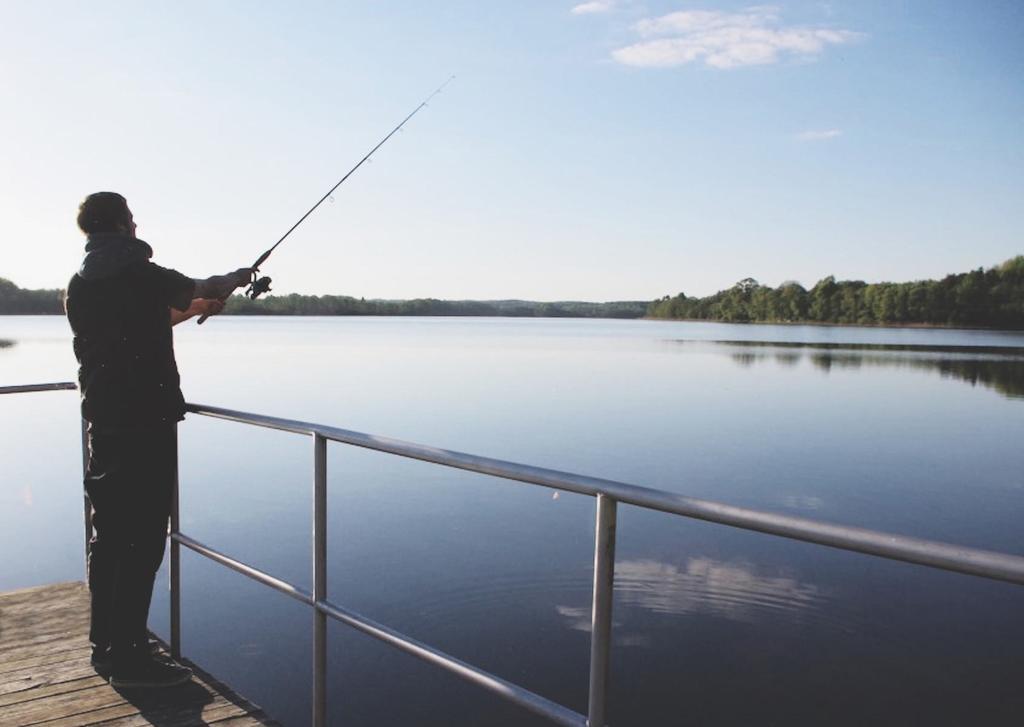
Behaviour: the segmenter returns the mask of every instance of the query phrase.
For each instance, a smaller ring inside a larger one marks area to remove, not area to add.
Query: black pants
[[[175,424],[111,429],[93,426],[89,430],[89,460],[84,485],[92,503],[95,534],[90,543],[88,576],[91,599],[90,641],[99,649],[109,648],[115,661],[129,660],[146,647],[148,639],[147,621],[155,577],[164,555],[177,461]]]

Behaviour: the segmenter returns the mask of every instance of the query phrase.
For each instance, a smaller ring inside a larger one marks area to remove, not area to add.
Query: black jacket
[[[116,235],[91,235],[86,246],[86,256],[78,273],[69,282],[66,303],[66,312],[74,335],[73,346],[78,363],[83,417],[93,424],[111,426],[132,426],[177,421],[183,418],[185,409],[174,354],[169,309],[187,310],[194,291],[194,281],[179,273],[150,262],[151,248],[143,241]]]

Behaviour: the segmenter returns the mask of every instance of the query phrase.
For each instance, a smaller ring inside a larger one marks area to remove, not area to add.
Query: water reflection
[[[834,368],[851,369],[872,366],[935,371],[945,378],[952,378],[993,389],[1010,398],[1024,398],[1024,347],[962,346],[914,346],[885,344],[817,343],[748,341],[723,341],[709,343],[741,349],[730,354],[733,361],[744,367],[769,361],[791,368],[806,358],[816,368],[827,373]]]
[[[794,509],[814,511],[819,510],[824,506],[824,500],[820,497],[802,494],[790,494],[782,497],[781,501],[784,506]]]
[[[651,559],[617,561],[615,568],[616,606],[640,608],[653,613],[669,615],[708,615],[746,623],[755,623],[769,617],[803,618],[807,614],[820,611],[829,599],[828,593],[818,585],[802,581],[790,574],[768,573],[759,572],[755,565],[744,562],[725,562],[706,557],[694,557],[679,565]],[[558,605],[558,613],[566,619],[570,628],[590,632],[590,608]]]

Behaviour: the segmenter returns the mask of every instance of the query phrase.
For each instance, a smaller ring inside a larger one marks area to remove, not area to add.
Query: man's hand
[[[224,309],[224,301],[217,299],[212,299],[196,298],[191,301],[188,309],[184,311],[179,311],[173,308],[170,309],[170,314],[171,326],[176,325],[195,316],[209,316],[218,314]]]
[[[199,298],[191,301],[188,311],[189,316],[193,316],[197,315],[204,316],[210,316],[218,314],[224,309],[225,305],[224,301],[217,299],[203,299]]]
[[[229,274],[229,277],[234,277],[236,280],[235,287],[241,287],[249,284],[252,280],[253,270],[250,268],[240,268],[234,272]]]

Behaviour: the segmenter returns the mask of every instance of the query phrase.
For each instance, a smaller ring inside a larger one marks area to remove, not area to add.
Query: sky
[[[826,275],[871,282],[925,279],[992,265],[1024,252],[1024,3],[937,0],[749,3],[609,0],[265,2],[149,2],[0,0],[0,216],[5,222],[0,274],[25,288],[63,287],[80,262],[83,240],[74,223],[78,203],[89,192],[112,189],[125,195],[156,262],[199,278],[251,264],[380,139],[452,73],[457,77],[279,247],[264,267],[278,293],[343,294],[369,298],[644,300],[675,294],[708,295],[748,276],[772,286],[794,279],[809,287]]]

